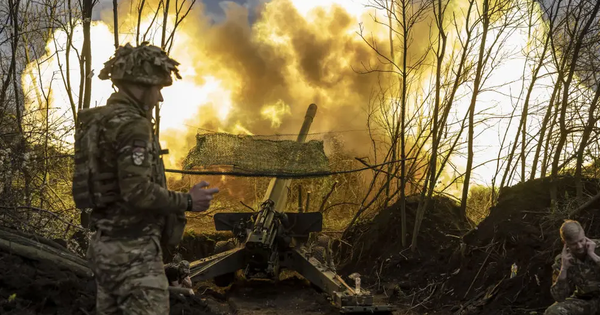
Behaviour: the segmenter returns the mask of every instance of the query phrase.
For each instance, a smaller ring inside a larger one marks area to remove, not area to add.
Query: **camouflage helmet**
[[[151,45],[147,42],[143,42],[140,46],[134,47],[128,43],[124,46],[119,46],[115,53],[114,57],[105,63],[103,68],[100,72],[98,77],[102,80],[111,79],[114,83],[125,82],[148,85],[170,86],[172,82],[171,72],[173,72],[178,79],[182,79],[177,68],[179,63],[173,59],[169,58],[166,52],[159,47]]]
[[[178,268],[181,273],[185,275],[189,275],[190,271],[190,263],[186,260],[182,260],[179,264]]]

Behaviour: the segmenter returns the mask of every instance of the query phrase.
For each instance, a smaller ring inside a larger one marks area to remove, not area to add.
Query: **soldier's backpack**
[[[74,169],[72,189],[72,193],[75,204],[77,208],[83,211],[96,208],[101,208],[118,199],[118,183],[116,174],[109,172],[102,173],[99,164],[101,154],[99,146],[101,130],[104,128],[105,123],[110,117],[110,113],[114,114],[114,107],[105,106],[95,107],[96,108],[83,109],[79,111],[75,128],[75,142]]]
[[[110,172],[102,172],[99,163],[102,152],[99,147],[100,135],[107,121],[119,114],[120,110],[113,106],[103,106],[80,110],[75,128],[75,157],[72,193],[76,207],[82,211],[82,225],[86,226],[84,219],[91,209],[104,207],[120,199],[117,174]],[[166,216],[161,241],[162,245],[177,246],[182,239],[187,220],[184,213],[173,213]],[[159,174],[164,174],[164,167],[160,158],[157,165]],[[161,185],[166,188],[165,176],[161,176]],[[159,143],[155,140],[155,146],[159,147]]]

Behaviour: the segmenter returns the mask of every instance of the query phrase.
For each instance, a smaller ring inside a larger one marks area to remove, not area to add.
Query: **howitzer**
[[[235,237],[226,242],[218,242],[215,247],[215,252],[212,256],[192,262],[190,266],[190,276],[193,281],[213,279],[218,286],[228,286],[233,280],[237,271],[241,269],[246,279],[268,279],[278,281],[281,269],[286,269],[295,271],[319,288],[326,292],[342,313],[361,312],[388,312],[394,309],[389,305],[374,305],[373,296],[369,291],[351,288],[336,272],[332,262],[329,238],[323,235],[315,238],[315,242],[308,242],[312,233],[322,232],[322,217],[321,212],[284,212],[290,179],[275,178],[271,181],[259,211],[252,213],[218,213],[214,215],[215,228],[219,231],[231,231]],[[304,142],[309,129],[316,112],[316,104],[310,104],[297,141]]]

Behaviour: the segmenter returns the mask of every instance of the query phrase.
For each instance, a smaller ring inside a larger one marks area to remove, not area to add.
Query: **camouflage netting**
[[[235,135],[222,133],[211,133],[209,134],[198,134],[196,138],[197,142],[195,147],[190,151],[183,164],[184,169],[188,170],[199,167],[214,166],[232,166],[234,171],[250,174],[265,174],[294,175],[329,172],[329,161],[324,152],[323,141],[313,140],[302,143],[290,140],[275,140],[252,136]]]
[[[143,42],[138,47],[133,47],[128,43],[124,46],[119,46],[115,53],[114,57],[104,63],[104,67],[100,72],[98,77],[102,80],[110,79],[115,83],[119,81],[148,85],[155,85],[168,86],[172,85],[171,71],[178,79],[182,79],[177,68],[179,63],[166,55],[168,54],[159,47],[151,45],[147,42]]]

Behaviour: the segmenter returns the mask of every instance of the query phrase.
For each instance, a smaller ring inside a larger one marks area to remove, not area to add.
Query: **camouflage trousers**
[[[146,237],[135,239],[112,239],[107,236],[103,236],[99,230],[93,237],[87,252],[90,267],[94,273],[97,287],[96,308],[96,315],[120,314],[135,315],[139,314],[152,315],[169,315],[169,300],[168,283],[164,271],[164,266],[162,262],[162,251],[158,237]]]
[[[547,315],[591,315],[596,314],[600,309],[600,298],[590,299],[587,300],[583,299],[572,298],[568,298],[562,302],[557,302],[553,304],[548,308],[546,310],[544,314]]]

